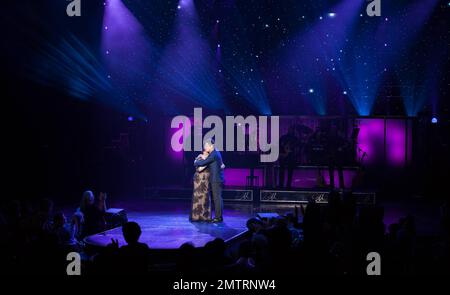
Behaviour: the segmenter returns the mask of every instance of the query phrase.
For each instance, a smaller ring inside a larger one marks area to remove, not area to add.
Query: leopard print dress
[[[191,208],[190,221],[206,221],[211,219],[211,205],[209,191],[209,182],[210,174],[209,169],[206,169],[201,172],[196,171],[193,177],[193,193],[192,204]]]

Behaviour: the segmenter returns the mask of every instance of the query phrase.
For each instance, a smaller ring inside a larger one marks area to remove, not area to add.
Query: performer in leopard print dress
[[[193,195],[191,211],[190,217],[190,221],[211,221],[211,204],[209,192],[210,188],[209,186],[210,180],[210,175],[209,168],[205,167],[196,170],[193,179]]]

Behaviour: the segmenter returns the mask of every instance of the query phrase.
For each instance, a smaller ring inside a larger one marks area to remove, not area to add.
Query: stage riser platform
[[[182,188],[150,188],[145,191],[145,197],[151,199],[164,199],[166,200],[171,199],[175,200],[186,199],[192,199],[192,189]],[[223,197],[224,201],[250,202],[254,202],[254,190],[250,189],[223,189]]]
[[[128,220],[136,222],[140,225],[142,232],[139,241],[145,243],[156,253],[161,254],[161,251],[172,251],[179,248],[184,243],[191,243],[196,247],[202,247],[208,242],[218,238],[223,239],[225,243],[230,244],[243,238],[247,233],[246,223],[248,219],[254,216],[250,206],[244,206],[244,203],[240,203],[240,206],[230,206],[226,204],[223,211],[224,219],[224,223],[192,222],[189,220],[190,212],[190,205],[187,201],[142,200],[136,201],[128,201],[116,203],[127,211]],[[111,243],[111,239],[118,240],[120,246],[126,244],[123,235],[121,226],[106,231],[89,236],[84,239],[85,243],[93,248],[105,247]]]
[[[320,204],[327,204],[330,190],[300,190],[292,191],[251,189],[232,189],[228,188],[223,190],[223,200],[226,202],[261,203],[270,203],[274,204],[279,203],[294,203],[305,204],[312,200]],[[147,188],[146,191],[145,197],[149,199],[162,200],[190,200],[192,197],[192,189],[184,188]],[[355,196],[357,205],[374,205],[376,202],[376,194],[373,192],[353,192],[354,197]]]
[[[327,204],[330,192],[328,191],[288,191],[266,190],[261,190],[259,193],[259,199],[261,203],[296,203],[305,204],[313,200],[314,201],[319,204]],[[374,205],[376,202],[376,194],[372,192],[353,192],[357,205]],[[340,193],[340,194],[342,198],[342,193]]]

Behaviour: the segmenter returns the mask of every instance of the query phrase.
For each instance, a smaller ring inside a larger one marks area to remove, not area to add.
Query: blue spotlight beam
[[[97,102],[126,113],[133,113],[137,117],[144,117],[135,106],[134,102],[126,98],[116,94],[112,85],[110,78],[102,64],[95,55],[83,42],[73,35],[65,37],[60,37],[58,44],[54,44],[48,43],[41,49],[41,53],[36,56],[36,61],[30,69],[30,77],[39,83],[53,87],[62,89],[72,96],[79,99]]]
[[[348,40],[348,36],[353,29],[352,25],[364,1],[346,0],[331,8],[328,13],[319,16],[312,26],[308,27],[306,31],[302,32],[283,50],[282,59],[283,68],[287,70],[283,74],[283,80],[293,80],[292,84],[296,86],[293,92],[307,99],[318,115],[325,115],[327,112],[326,108],[327,102],[326,94],[327,82],[327,78],[336,75],[339,71],[340,52]],[[312,93],[310,89],[314,90]]]
[[[66,90],[71,95],[81,99],[86,100],[97,94],[111,89],[111,85],[101,64],[89,49],[77,38],[73,34],[65,38],[61,38],[57,45],[49,43],[42,49],[40,54],[36,57],[36,62],[31,69],[32,78],[39,82],[50,86],[59,87]]]
[[[409,6],[406,11],[393,16],[385,17],[380,18],[378,22],[374,22],[370,30],[365,29],[365,35],[346,45],[344,49],[345,54],[339,59],[339,80],[342,86],[349,94],[348,96],[356,110],[361,115],[370,115],[380,86],[386,73],[389,69],[395,59],[411,45],[411,40],[420,30],[426,20],[430,15],[438,0],[426,0],[424,1],[418,1]],[[403,29],[406,22],[409,25],[408,30]]]
[[[225,3],[223,7],[224,13],[228,16],[221,20],[219,26],[221,36],[220,47],[217,51],[220,58],[220,65],[225,82],[229,85],[236,97],[242,98],[254,109],[259,113],[268,115],[272,113],[266,92],[265,83],[260,73],[257,59],[261,58],[258,54],[251,51],[248,41],[248,36],[241,30],[235,32],[234,27],[243,27],[242,18],[234,2],[229,3]]]
[[[213,54],[207,43],[202,37],[199,28],[198,17],[197,17],[194,4],[192,0],[181,0],[179,6],[178,17],[176,23],[176,35],[174,41],[168,45],[161,57],[158,73],[164,88],[180,96],[188,99],[199,106],[204,106],[213,109],[224,109],[223,100],[215,79],[214,58]]]

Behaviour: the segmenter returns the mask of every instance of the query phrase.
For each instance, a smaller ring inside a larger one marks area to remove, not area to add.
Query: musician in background
[[[280,139],[280,147],[279,162],[280,166],[279,173],[279,187],[281,188],[285,187],[289,189],[292,184],[293,172],[296,166],[296,151],[298,148],[299,141],[295,133],[295,126],[290,126],[287,134],[283,135]],[[285,172],[287,170],[287,183],[285,186]]]
[[[343,135],[338,131],[337,127],[333,125],[330,129],[327,140],[327,148],[328,164],[330,183],[330,185],[333,189],[335,187],[334,180],[334,171],[337,170],[339,179],[339,187],[344,189],[344,182],[343,167],[345,160],[345,154],[347,142]]]

